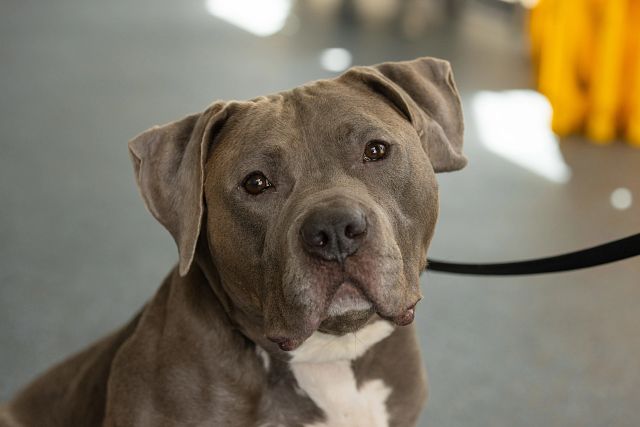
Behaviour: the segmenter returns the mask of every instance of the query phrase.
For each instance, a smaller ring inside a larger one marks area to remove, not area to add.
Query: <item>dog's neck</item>
[[[268,340],[263,333],[262,320],[259,316],[249,313],[237,306],[227,292],[210,253],[207,238],[205,237],[206,231],[203,231],[199,240],[195,255],[194,264],[191,268],[199,268],[204,276],[215,297],[223,308],[226,317],[228,321],[236,331],[274,357],[287,361],[290,359],[287,355],[282,355],[276,344]]]
[[[193,268],[198,268],[201,270],[214,294],[224,309],[224,311],[230,322],[233,323],[235,308],[233,302],[224,290],[218,271],[214,264],[210,254],[207,238],[205,236],[207,231],[203,231],[199,238],[195,253]]]

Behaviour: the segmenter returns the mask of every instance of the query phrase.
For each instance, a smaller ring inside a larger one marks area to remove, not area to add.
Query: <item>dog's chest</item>
[[[390,388],[386,386],[382,380],[376,379],[358,385],[349,360],[324,363],[309,363],[299,364],[292,369],[301,393],[305,393],[324,413],[326,421],[306,425],[306,427],[388,427],[388,416],[386,401],[391,392]]]
[[[308,424],[304,427],[387,427],[390,422],[386,402],[392,390],[380,379],[370,380],[358,384],[351,365],[353,360],[361,356],[373,345],[388,336],[394,328],[386,322],[377,322],[366,327],[355,335],[350,333],[340,337],[323,334],[315,334],[299,349],[295,351],[290,366],[299,388],[298,392],[309,397],[324,414],[325,421]]]

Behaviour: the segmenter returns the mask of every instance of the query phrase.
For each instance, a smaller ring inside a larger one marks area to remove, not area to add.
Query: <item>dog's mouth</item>
[[[375,315],[399,326],[405,326],[413,322],[414,318],[415,307],[420,298],[414,299],[402,309],[391,315],[385,314],[384,307],[386,301],[376,303],[376,300],[368,295],[365,287],[361,286],[353,279],[339,281],[334,293],[330,294],[325,306],[325,314],[316,320],[315,326],[311,326],[305,337],[283,336],[268,336],[269,340],[274,341],[282,351],[291,351],[299,347],[314,330],[325,333],[335,335],[341,335],[358,331],[371,321]]]
[[[345,259],[343,263],[321,262],[312,259],[294,275],[283,286],[287,291],[280,299],[268,298],[265,323],[265,336],[283,351],[295,350],[316,331],[334,335],[342,335],[358,331],[377,318],[381,318],[399,326],[404,326],[413,322],[415,306],[421,297],[419,286],[419,271],[414,275],[405,271],[400,253],[389,249],[383,252],[384,247],[380,245],[362,250]]]
[[[413,322],[415,313],[415,307],[422,297],[420,297],[411,303],[403,310],[400,313],[388,315],[382,306],[384,302],[376,304],[374,299],[368,296],[364,287],[358,285],[356,281],[351,278],[342,282],[331,299],[327,311],[327,315],[320,325],[318,331],[336,334],[343,334],[349,332],[355,332],[367,323],[370,318],[375,314],[399,326],[405,326]]]
[[[327,311],[327,316],[321,323],[318,329],[321,332],[338,335],[356,331],[363,327],[376,312],[374,305],[354,283],[350,281],[345,281],[340,284],[332,298]]]

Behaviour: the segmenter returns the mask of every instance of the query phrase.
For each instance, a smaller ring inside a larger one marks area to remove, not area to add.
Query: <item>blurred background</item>
[[[125,142],[144,129],[199,111],[216,99],[244,99],[293,87],[310,80],[335,76],[349,66],[435,55],[451,61],[465,109],[467,169],[441,177],[441,217],[430,253],[433,258],[465,262],[503,261],[550,255],[586,247],[640,231],[640,149],[634,148],[640,142],[639,2],[635,0],[587,1],[567,0],[517,1],[483,0],[112,0],[108,2],[69,0],[4,0],[0,5],[0,360],[0,402],[45,368],[127,321],[153,293],[178,257],[172,238],[146,212],[135,185]],[[601,267],[569,273],[513,278],[480,278],[428,273],[423,276],[425,299],[418,308],[418,328],[430,379],[430,398],[420,426],[640,426],[640,260],[633,259]]]

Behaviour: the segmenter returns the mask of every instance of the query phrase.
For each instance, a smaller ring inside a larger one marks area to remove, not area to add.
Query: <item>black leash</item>
[[[586,249],[555,256],[515,262],[483,264],[467,263],[453,263],[430,259],[428,261],[427,270],[441,272],[472,275],[516,275],[537,274],[575,270],[604,264],[640,255],[640,233],[634,235]]]

